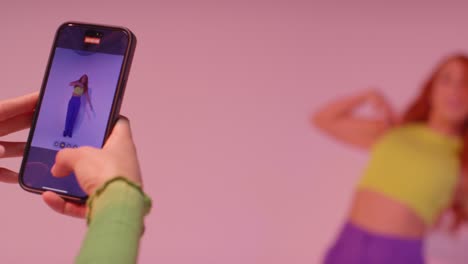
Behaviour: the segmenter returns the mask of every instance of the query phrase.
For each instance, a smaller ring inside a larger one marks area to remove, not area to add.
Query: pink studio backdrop
[[[453,51],[465,50],[468,43],[466,5],[391,3],[376,2],[344,3],[305,1],[185,1],[28,1],[0,1],[1,99],[36,91],[40,86],[54,32],[60,23],[71,20],[121,25],[131,28],[140,39],[122,111],[131,118],[145,180],[146,189],[155,201],[153,213],[146,219],[147,229],[142,242],[140,263],[225,263],[317,263],[339,228],[347,209],[353,186],[366,162],[366,154],[343,146],[321,135],[308,124],[308,114],[330,98],[371,86],[382,88],[400,110],[415,95],[418,86],[441,56]],[[2,215],[0,222],[0,262],[8,263],[70,263],[78,250],[85,228],[84,221],[61,216],[49,210],[38,196],[21,191],[18,186],[0,184]],[[430,263],[461,263],[467,256],[468,236],[451,239],[437,232],[429,240],[427,252]],[[18,159],[0,160],[0,165],[16,169],[20,163]],[[2,139],[25,140],[26,133],[22,132]]]

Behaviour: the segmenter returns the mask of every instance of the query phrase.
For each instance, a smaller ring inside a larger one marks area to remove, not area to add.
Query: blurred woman
[[[397,117],[384,97],[377,90],[371,90],[332,102],[321,109],[313,117],[314,124],[324,132],[341,141],[370,151],[370,160],[362,178],[357,186],[348,218],[336,241],[327,254],[324,260],[324,264],[420,264],[424,263],[423,250],[423,240],[445,210],[452,209],[454,216],[454,230],[467,219],[468,203],[468,189],[461,169],[468,166],[468,145],[464,143],[468,136],[468,57],[464,55],[456,55],[445,59],[436,68],[423,87],[420,94],[407,110],[402,117]],[[363,118],[355,114],[355,109],[367,103],[372,104],[377,112],[377,118]]]

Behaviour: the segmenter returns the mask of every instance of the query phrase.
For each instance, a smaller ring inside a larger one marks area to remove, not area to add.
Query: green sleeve
[[[144,227],[143,220],[151,205],[149,198],[142,192],[140,187],[123,178],[116,178],[107,183],[97,191],[88,201],[89,211],[88,221],[89,227],[78,256],[75,263],[82,264],[96,263],[103,264],[109,263],[116,264],[125,264],[136,263],[140,238]]]

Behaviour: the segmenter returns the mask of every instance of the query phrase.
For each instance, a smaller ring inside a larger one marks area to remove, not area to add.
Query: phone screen
[[[65,26],[58,30],[49,65],[48,72],[44,81],[41,100],[38,109],[36,120],[30,135],[30,144],[26,150],[22,168],[21,180],[23,185],[36,190],[51,191],[68,196],[83,198],[87,196],[79,186],[74,174],[61,178],[56,178],[52,176],[50,171],[58,151],[65,148],[76,148],[82,146],[102,147],[106,136],[106,132],[110,123],[112,108],[114,104],[120,76],[123,69],[123,64],[129,40],[129,36],[126,32],[107,29],[93,29],[77,26]]]

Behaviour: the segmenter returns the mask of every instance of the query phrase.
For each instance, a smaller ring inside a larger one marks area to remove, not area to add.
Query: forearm
[[[109,183],[102,192],[97,194],[93,201],[90,209],[89,228],[76,261],[76,263],[95,263],[104,264],[109,263],[116,264],[125,264],[136,263],[140,238],[143,228],[143,219],[148,207],[146,203],[145,198],[141,191],[122,180],[117,180]]]
[[[88,102],[91,110],[94,111],[94,110],[91,100],[89,93],[86,93],[86,99]]]
[[[374,90],[369,90],[359,94],[340,99],[329,104],[316,113],[313,119],[313,124],[327,134],[341,141],[361,148],[368,149],[374,144],[376,140],[388,130],[394,124],[390,121],[391,110],[389,105],[384,98],[384,97]],[[372,104],[376,111],[376,117],[370,118],[354,114],[356,109],[366,103]]]
[[[358,94],[339,99],[328,104],[324,107],[315,113],[313,117],[313,121],[317,124],[319,124],[323,122],[332,121],[340,118],[352,116],[352,115],[357,108],[363,105],[366,101],[368,97],[368,92],[364,92]]]

